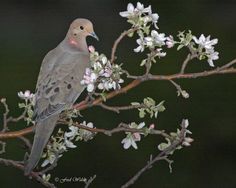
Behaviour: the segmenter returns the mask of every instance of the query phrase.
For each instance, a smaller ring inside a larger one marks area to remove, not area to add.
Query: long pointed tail
[[[28,175],[33,169],[36,166],[40,159],[44,149],[53,131],[56,124],[56,122],[58,119],[58,115],[54,115],[44,120],[36,125],[36,129],[35,133],[34,140],[30,155],[25,167],[25,172],[24,170],[25,175]]]

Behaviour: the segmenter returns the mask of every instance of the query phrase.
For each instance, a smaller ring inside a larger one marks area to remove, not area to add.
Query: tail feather
[[[44,120],[36,125],[36,129],[35,133],[34,140],[30,155],[25,167],[25,172],[24,170],[25,175],[28,175],[35,167],[38,163],[40,159],[44,149],[53,131],[55,126],[58,119],[58,115],[54,115]]]

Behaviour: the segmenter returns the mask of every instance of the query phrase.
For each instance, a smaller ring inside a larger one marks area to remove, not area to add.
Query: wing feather
[[[35,120],[38,122],[43,120],[55,114],[59,113],[73,104],[84,88],[80,83],[84,74],[85,69],[89,66],[89,58],[88,54],[70,54],[67,52],[58,52],[58,49],[54,49],[47,54],[43,61],[40,72],[37,84],[36,93],[36,103],[34,113]],[[61,55],[55,55],[59,53]]]

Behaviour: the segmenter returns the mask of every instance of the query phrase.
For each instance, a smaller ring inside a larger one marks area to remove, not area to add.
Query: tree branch
[[[20,161],[16,161],[7,159],[0,158],[0,163],[1,163],[7,166],[12,166],[23,171],[24,171],[24,165],[23,165],[24,163]],[[39,174],[35,172],[31,172],[30,176],[37,180],[39,182],[46,187],[51,188],[56,188],[55,185],[44,180]]]
[[[110,129],[93,128],[88,127],[78,123],[79,122],[75,122],[74,124],[73,122],[73,126],[75,126],[82,129],[92,132],[97,133],[102,133],[108,136],[112,136],[112,134],[120,132],[140,133],[146,133],[146,131],[145,129],[141,129],[129,128],[129,125],[125,123],[121,123],[115,128],[108,130]],[[164,130],[160,130],[150,129],[148,133],[148,134],[159,135],[164,136],[162,137],[167,138],[171,139],[171,138]],[[64,120],[60,120],[59,122],[64,124],[68,124],[70,123]]]
[[[122,186],[120,187],[122,188],[126,188],[130,186],[135,183],[144,172],[151,168],[157,162],[163,160],[167,161],[170,167],[170,171],[171,170],[171,166],[170,166],[173,161],[172,161],[168,159],[168,155],[172,152],[180,145],[181,145],[184,140],[186,132],[186,129],[184,119],[181,124],[181,130],[180,134],[179,139],[177,139],[168,147],[161,152],[153,159],[151,157],[147,164],[142,168],[129,180]]]
[[[112,112],[120,113],[120,111],[135,109],[144,107],[146,106],[142,104],[140,105],[136,105],[120,106],[109,106],[103,103],[100,103],[96,105],[99,106],[107,110],[114,111]]]
[[[196,57],[198,57],[196,55],[192,54],[188,54],[182,65],[181,69],[180,74],[183,74],[187,65],[190,61]]]
[[[112,48],[111,57],[110,62],[113,63],[114,63],[115,59],[116,59],[115,55],[117,48],[119,44],[122,40],[122,39],[128,35],[129,34],[136,31],[138,28],[134,28],[136,27],[130,29],[126,31],[125,31],[122,33],[121,34],[115,41]]]
[[[236,59],[235,59],[221,67],[216,68],[212,70],[194,73],[187,73],[181,74],[181,73],[169,75],[155,75],[149,74],[145,77],[141,76],[138,77],[130,83],[124,87],[118,90],[108,93],[106,97],[107,100],[112,98],[118,95],[123,94],[132,89],[136,87],[141,83],[145,81],[152,80],[165,80],[167,81],[179,79],[190,79],[194,78],[205,77],[213,75],[224,74],[229,74],[236,73],[236,68],[230,67],[235,64],[236,64]],[[33,130],[33,126],[18,131],[2,132],[0,132],[0,139],[4,139],[17,137],[25,135],[31,133]],[[87,102],[85,103],[81,103],[81,105],[75,104],[74,107],[75,108],[80,111],[99,104],[104,101],[102,97],[98,97],[98,98],[94,100],[91,104]]]

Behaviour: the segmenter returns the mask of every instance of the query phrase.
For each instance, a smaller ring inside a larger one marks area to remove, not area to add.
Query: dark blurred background
[[[169,131],[174,131],[184,117],[190,120],[190,129],[193,133],[194,142],[191,147],[176,152],[174,156],[173,173],[169,173],[168,165],[164,162],[158,163],[141,177],[133,187],[140,188],[153,188],[157,187],[166,188],[204,187],[211,188],[231,188],[236,187],[236,93],[236,75],[219,75],[203,78],[179,81],[182,87],[190,93],[190,99],[184,99],[177,97],[175,88],[167,82],[163,81],[146,83],[124,95],[111,100],[108,104],[126,104],[132,101],[140,101],[148,95],[158,101],[165,100],[166,111],[160,114],[157,120],[144,119],[148,123],[154,122],[157,128]],[[88,18],[93,22],[100,41],[89,39],[88,43],[94,45],[98,51],[105,53],[109,56],[113,42],[123,30],[129,26],[124,19],[119,16],[120,11],[126,10],[126,6],[129,1],[113,0],[87,1],[73,0],[63,0],[7,1],[1,0],[0,5],[0,97],[6,97],[12,114],[16,115],[21,112],[17,107],[18,101],[17,92],[28,89],[34,90],[39,69],[44,55],[58,44],[64,37],[71,21],[78,17]],[[55,177],[88,177],[95,174],[98,176],[90,187],[114,188],[119,187],[124,183],[138,170],[145,164],[151,154],[158,153],[157,146],[163,139],[150,136],[146,138],[138,145],[138,150],[130,149],[125,151],[120,143],[125,134],[120,133],[110,137],[98,135],[90,142],[77,142],[78,147],[67,152],[53,171],[52,183]],[[158,13],[160,17],[158,25],[161,32],[175,35],[179,31],[191,29],[197,37],[202,33],[219,39],[219,43],[215,49],[220,52],[220,59],[214,63],[219,66],[236,57],[236,11],[236,0],[219,1],[213,0],[180,0],[176,1],[164,0],[141,1],[147,6],[151,4],[154,12]],[[119,115],[101,109],[97,107],[82,112],[83,116],[80,120],[92,121],[98,128],[111,128],[121,122],[139,121],[137,111],[124,112]],[[27,179],[20,170],[0,165],[0,187],[4,188],[23,187],[42,187],[39,183]],[[124,67],[134,73],[140,72],[139,62],[142,57],[132,53],[133,48],[137,45],[130,39],[123,41],[117,53],[119,62],[124,64]],[[153,72],[165,74],[175,73],[179,69],[187,51],[183,50],[178,53],[169,49],[167,58],[163,58],[156,64]],[[7,153],[1,156],[22,161],[25,151],[19,141],[8,139]],[[192,62],[186,70],[192,72],[210,69],[206,62]],[[78,183],[57,184],[58,187],[83,187]],[[22,124],[12,125],[12,129],[18,129],[26,125]],[[1,115],[4,109],[0,107]]]

